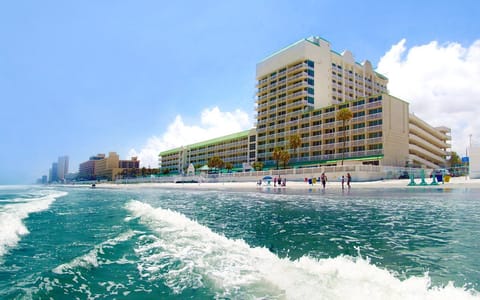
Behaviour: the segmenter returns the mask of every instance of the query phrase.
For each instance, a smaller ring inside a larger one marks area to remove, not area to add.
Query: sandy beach
[[[131,183],[127,184],[101,183],[96,184],[97,188],[135,189],[148,188],[169,188],[192,189],[225,190],[258,190],[272,188],[292,190],[308,190],[313,188],[318,189],[322,189],[322,184],[318,182],[312,185],[305,182],[293,181],[288,181],[285,187],[274,186],[273,183],[268,184],[264,182],[260,187],[256,181],[249,182],[225,182],[203,183]],[[459,188],[480,188],[480,179],[471,179],[464,177],[452,177],[449,182],[443,183],[441,182],[436,185],[431,185],[432,179],[429,178],[425,179],[427,185],[420,185],[421,179],[415,179],[417,186],[408,186],[410,179],[384,180],[364,182],[351,182],[351,189],[360,189],[364,188],[373,189],[398,188],[410,188],[414,189],[436,188],[454,189]],[[335,189],[342,190],[341,181],[328,181],[326,187],[327,190]],[[348,188],[345,182],[344,189]]]

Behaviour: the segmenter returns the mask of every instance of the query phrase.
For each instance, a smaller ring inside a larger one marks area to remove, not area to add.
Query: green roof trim
[[[327,40],[321,37],[315,36],[310,36],[310,37],[302,39],[279,50],[268,56],[259,62],[260,63],[261,63],[282,52],[299,44],[305,41],[317,46],[321,46],[317,43],[312,40],[313,38],[317,38],[322,40],[330,44],[331,43]]]
[[[335,54],[341,57],[342,55],[338,52],[334,50],[331,49],[330,52]]]
[[[200,142],[188,145],[184,147],[183,148],[187,148],[191,149],[198,148],[221,142],[225,142],[231,140],[242,138],[248,138],[249,133],[251,129],[235,133],[228,135]],[[177,148],[161,152],[158,156],[163,156],[171,154],[173,154],[182,150],[182,147]]]
[[[198,148],[221,142],[225,142],[231,140],[241,138],[248,137],[249,133],[251,129],[244,131],[224,136],[204,141],[189,145],[187,147],[191,149],[194,148]]]
[[[169,150],[161,152],[160,152],[159,156],[160,156],[164,155],[162,156],[173,154],[180,151],[183,148],[179,147],[177,148],[176,148]]]
[[[306,39],[302,39],[281,49],[266,57],[258,63],[257,62],[257,66],[260,62],[261,63],[269,59],[282,52],[299,44],[304,41],[306,41]]]
[[[389,79],[386,77],[386,76],[375,71],[374,72],[375,74],[382,79],[387,80]]]

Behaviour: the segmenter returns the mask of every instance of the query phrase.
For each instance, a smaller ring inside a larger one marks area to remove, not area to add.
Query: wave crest
[[[217,233],[177,212],[167,209],[155,208],[148,204],[133,200],[125,205],[134,218],[138,218],[156,234],[142,237],[143,241],[135,250],[140,257],[139,270],[142,276],[155,280],[160,278],[177,294],[188,288],[206,287],[214,290],[219,298],[226,298],[327,299],[478,299],[479,293],[456,287],[451,283],[444,287],[433,287],[427,273],[421,277],[411,277],[405,280],[398,279],[391,272],[373,265],[366,259],[343,256],[325,259],[316,259],[309,257],[303,257],[295,261],[285,258],[280,258],[264,247],[251,247],[242,240],[234,240]]]

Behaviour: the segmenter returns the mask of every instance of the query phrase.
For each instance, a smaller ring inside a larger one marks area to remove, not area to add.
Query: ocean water
[[[37,187],[31,186],[2,186],[0,190],[0,299],[356,299],[480,299],[480,189],[407,188],[403,189],[353,189],[344,192],[334,188],[306,190],[268,189],[245,191],[174,189],[106,189]]]

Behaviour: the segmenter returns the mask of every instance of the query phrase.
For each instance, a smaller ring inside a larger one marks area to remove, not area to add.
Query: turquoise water
[[[240,191],[218,191],[171,189],[124,189],[54,188],[23,186],[0,186],[0,299],[9,299],[302,299],[479,299],[480,285],[480,189],[361,189],[342,192],[335,189],[302,191],[283,189]]]

